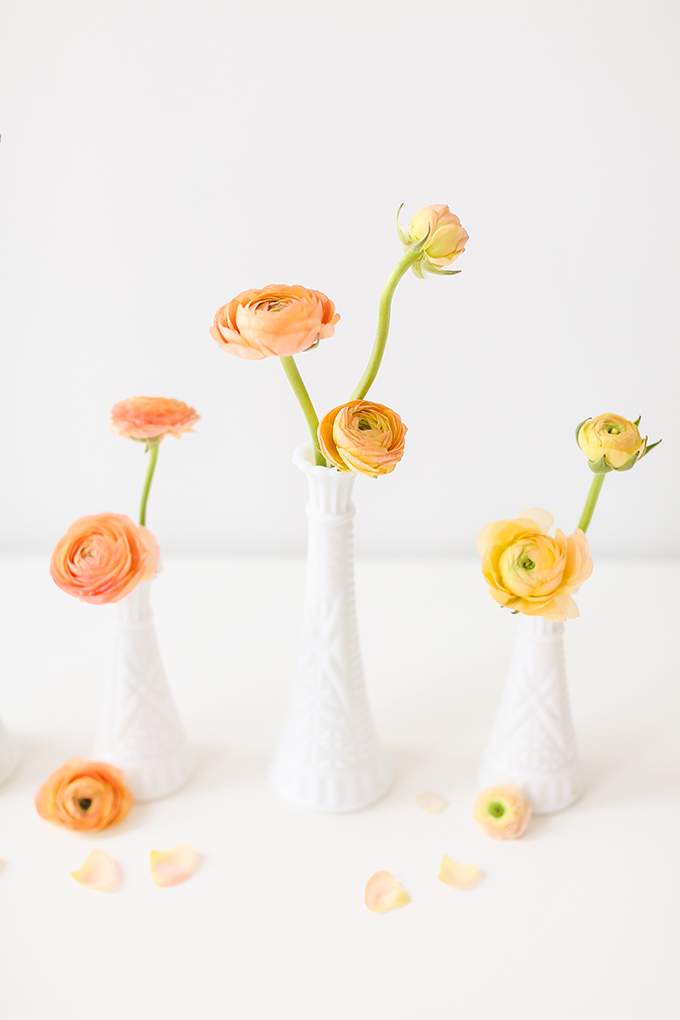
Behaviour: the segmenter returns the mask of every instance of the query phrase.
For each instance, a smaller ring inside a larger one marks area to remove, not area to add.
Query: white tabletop
[[[279,801],[265,777],[292,684],[304,583],[303,560],[169,558],[153,592],[161,648],[181,716],[197,750],[198,772],[185,789],[163,801],[136,806],[123,825],[93,837],[72,833],[41,820],[33,806],[33,793],[52,770],[68,757],[90,753],[106,666],[112,607],[85,606],[63,595],[48,578],[45,557],[1,560],[2,673],[0,715],[22,744],[21,768],[0,790],[0,1013],[4,1020],[384,1020],[483,1020],[500,1017],[539,1020],[664,1020],[678,1015],[680,779],[677,562],[599,563],[578,597],[583,618],[567,625],[567,662],[574,720],[583,763],[585,792],[579,802],[562,812],[535,818],[522,841],[494,842],[470,818],[478,759],[495,709],[512,645],[514,619],[489,599],[476,562],[376,559],[357,564],[357,603],[366,676],[377,728],[397,767],[394,788],[381,802],[355,815],[312,814]],[[156,889],[148,878],[148,852],[193,842],[201,865],[189,882],[171,889]],[[118,892],[96,893],[77,885],[69,875],[98,846],[118,861],[124,880]],[[370,913],[362,902],[366,879],[383,868],[392,872],[411,895],[410,905],[383,916]],[[460,893],[436,881],[443,853],[485,872],[479,887]],[[422,790],[435,790],[450,802],[443,814],[428,815],[413,804]]]

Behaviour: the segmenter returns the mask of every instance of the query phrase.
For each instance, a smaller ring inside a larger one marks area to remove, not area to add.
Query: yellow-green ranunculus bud
[[[469,238],[457,215],[451,212],[447,205],[432,205],[423,208],[416,212],[411,221],[408,232],[403,231],[397,218],[397,228],[400,240],[405,251],[424,240],[421,257],[412,267],[413,274],[424,279],[424,273],[428,272],[440,275],[451,275],[457,272],[445,269],[462,254]]]
[[[576,436],[578,444],[588,458],[590,469],[597,474],[603,474],[612,470],[621,471],[631,469],[652,447],[647,447],[647,437],[642,438],[638,428],[640,418],[635,423],[615,414],[604,414],[591,419],[587,419],[577,427]]]

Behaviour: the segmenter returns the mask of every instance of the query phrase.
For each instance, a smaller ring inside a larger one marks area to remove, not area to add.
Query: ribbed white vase
[[[152,582],[142,582],[116,606],[118,613],[114,628],[110,666],[94,753],[95,759],[107,762],[121,769],[134,798],[141,801],[165,797],[186,783],[193,772],[194,758],[179,719],[163,667],[157,640],[153,615],[149,603]]]
[[[18,745],[14,738],[9,734],[0,719],[0,784],[6,781],[12,774],[17,766],[19,758],[19,750]]]
[[[290,711],[270,772],[271,781],[280,794],[299,805],[326,812],[346,812],[361,808],[380,798],[391,786],[392,769],[377,739],[367,699],[359,646],[354,595],[353,530],[354,507],[351,497],[356,474],[314,465],[311,443],[295,450],[293,462],[305,475],[309,486],[307,575],[300,649]]]
[[[580,784],[577,753],[569,705],[564,658],[564,624],[519,614],[516,619],[518,633],[504,690],[483,759],[479,779],[482,787],[509,782],[522,790],[537,814],[556,811],[572,803],[580,794]]]

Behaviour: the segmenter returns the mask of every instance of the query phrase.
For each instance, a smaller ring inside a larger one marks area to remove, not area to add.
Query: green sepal
[[[425,274],[423,268],[422,259],[414,263],[411,267],[411,271],[417,278],[421,279],[425,279]]]
[[[588,417],[581,422],[577,427],[575,432],[575,436],[577,444],[580,449],[580,444],[578,443],[578,439],[579,433],[584,424],[592,418]]]
[[[651,444],[646,447],[645,454],[649,452],[654,448],[658,446],[662,441],[661,439]]]
[[[633,424],[637,427],[639,426],[641,419],[641,414]]]
[[[409,251],[416,254],[420,254],[426,246],[429,240],[431,233],[431,224],[430,224],[425,235],[422,239],[418,241],[414,244],[410,245]]]
[[[638,451],[626,464],[618,468],[614,468],[615,471],[620,472],[631,470],[635,465],[644,455],[646,451],[643,449],[642,451]]]
[[[594,462],[589,460],[588,463],[592,472],[596,474],[606,474],[613,470],[612,466],[607,463],[606,457],[604,454],[600,459]]]
[[[399,206],[396,217],[396,227],[398,236],[401,244],[407,247],[411,244],[411,240],[408,234],[404,232],[400,225],[399,219],[401,211],[404,203]]]
[[[460,270],[453,271],[441,269],[430,262],[426,257],[423,263],[423,269],[428,273],[435,275],[439,275],[443,276],[448,275],[455,275],[463,272]]]

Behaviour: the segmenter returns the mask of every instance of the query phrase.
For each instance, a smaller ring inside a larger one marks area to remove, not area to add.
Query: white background
[[[1,548],[47,552],[74,518],[101,510],[136,513],[145,464],[141,447],[109,435],[108,410],[115,401],[136,393],[176,397],[194,405],[203,416],[196,435],[163,443],[148,519],[166,552],[302,552],[304,484],[290,464],[291,449],[305,437],[305,425],[277,360],[244,364],[219,350],[207,334],[215,309],[243,289],[273,282],[301,283],[328,293],[342,316],[334,337],[298,361],[320,413],[347,399],[369,356],[380,288],[400,254],[392,220],[402,201],[406,216],[428,203],[449,203],[471,235],[456,278],[405,279],[398,290],[386,360],[371,396],[399,410],[409,429],[405,459],[392,476],[356,486],[358,548],[376,553],[470,553],[481,524],[537,504],[550,509],[566,532],[574,528],[591,475],[573,440],[573,427],[586,416],[611,411],[635,418],[663,445],[631,474],[608,477],[589,536],[594,554],[677,554],[678,453],[675,438],[678,355],[678,5],[670,0],[519,0],[388,2],[148,0],[4,0],[0,41],[2,88],[2,173],[3,501]]]

